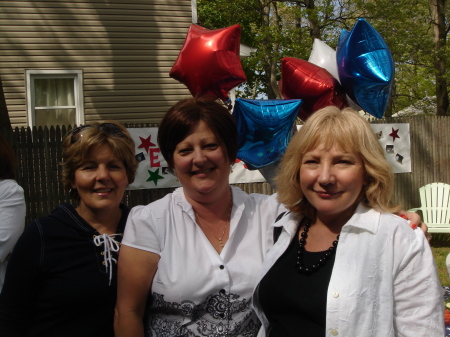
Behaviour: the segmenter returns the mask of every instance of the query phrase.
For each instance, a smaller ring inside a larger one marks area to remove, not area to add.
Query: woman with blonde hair
[[[134,142],[125,128],[119,123],[111,121],[105,123],[80,126],[68,132],[63,141],[63,183],[76,204],[63,203],[48,216],[36,219],[27,227],[13,251],[6,275],[4,289],[0,297],[0,329],[2,337],[17,336],[74,336],[114,337],[113,326],[114,308],[116,300],[116,265],[119,247],[129,211],[128,207],[121,203],[127,186],[134,181],[137,165]]]
[[[252,337],[258,334],[260,323],[252,308],[251,299],[266,252],[272,245],[273,230],[272,226],[278,214],[286,210],[276,199],[276,195],[248,194],[229,183],[230,166],[235,162],[238,148],[236,123],[227,109],[219,103],[194,99],[186,99],[178,102],[169,109],[162,121],[158,133],[158,143],[170,170],[176,174],[182,186],[164,197],[145,206],[137,206],[130,212],[118,262],[118,296],[116,310],[115,331],[117,337],[122,336],[243,336]]]
[[[412,230],[405,220],[391,213],[400,208],[392,203],[391,195],[394,178],[391,168],[384,156],[383,150],[369,124],[353,110],[328,107],[314,113],[291,141],[281,162],[277,178],[278,200],[290,211],[274,225],[281,229],[278,240],[266,256],[262,275],[254,294],[254,308],[263,324],[259,336],[380,336],[444,336],[442,291],[430,247],[423,232]]]

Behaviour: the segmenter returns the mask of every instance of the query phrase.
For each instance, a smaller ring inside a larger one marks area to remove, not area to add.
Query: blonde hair
[[[392,212],[398,211],[399,207],[393,204],[391,200],[393,187],[394,177],[391,167],[385,158],[383,150],[369,123],[355,111],[349,108],[341,110],[333,106],[329,106],[314,113],[294,136],[290,142],[280,164],[276,180],[278,195],[278,201],[284,204],[292,212],[305,215],[314,220],[316,215],[314,208],[304,196],[300,184],[299,172],[303,156],[311,150],[323,144],[327,150],[337,145],[343,151],[352,151],[359,154],[364,166],[365,184],[362,191],[361,199],[366,205],[379,211]]]
[[[102,145],[108,145],[116,157],[123,162],[125,167],[129,185],[134,181],[138,163],[135,157],[135,144],[126,128],[121,124],[115,121],[106,121],[104,122],[116,125],[121,131],[115,135],[96,127],[104,123],[94,123],[83,128],[79,131],[80,135],[76,140],[72,139],[73,132],[76,128],[66,133],[62,143],[62,181],[65,188],[70,191],[70,196],[75,199],[79,199],[78,191],[71,189],[71,186],[74,181],[75,172],[84,162],[92,149]]]

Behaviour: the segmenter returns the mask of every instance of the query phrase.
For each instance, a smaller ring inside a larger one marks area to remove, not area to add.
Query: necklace
[[[220,237],[218,237],[214,234],[212,230],[204,218],[201,217],[198,213],[194,211],[195,214],[197,218],[199,218],[203,220],[206,227],[213,237],[217,240],[218,240],[221,247],[222,249],[224,246],[223,239],[226,231],[230,223],[232,207],[232,206],[233,203],[231,199],[229,211],[227,216],[228,220],[225,225],[222,233]]]
[[[326,252],[324,256],[317,261],[317,263],[310,265],[312,266],[307,267],[303,264],[303,260],[304,246],[306,244],[306,240],[308,236],[308,231],[311,226],[311,222],[307,222],[301,234],[301,238],[299,240],[299,246],[296,265],[298,272],[304,274],[311,274],[317,271],[321,267],[326,264],[326,263],[335,251],[338,244],[339,239],[339,235],[337,235],[336,240],[332,244],[332,245]]]

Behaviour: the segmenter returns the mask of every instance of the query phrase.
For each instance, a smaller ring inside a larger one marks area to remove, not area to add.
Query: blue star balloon
[[[337,64],[340,82],[349,97],[353,100],[367,112],[378,118],[382,117],[386,108],[390,96],[394,75],[394,63],[389,48],[379,33],[364,19],[359,19],[350,32],[343,30],[340,37],[336,52]]]
[[[298,99],[274,100],[262,100],[236,99],[233,114],[237,124],[238,132],[238,152],[237,157],[246,163],[249,169],[254,170],[269,165],[278,161],[284,153],[292,135],[294,122],[299,111],[302,101]]]

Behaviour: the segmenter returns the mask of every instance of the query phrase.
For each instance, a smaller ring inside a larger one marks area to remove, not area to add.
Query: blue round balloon
[[[293,133],[294,122],[299,111],[302,101],[298,99],[274,100],[259,100],[241,99],[237,98],[235,102],[233,114],[237,124],[238,132],[238,152],[237,157],[246,163],[249,169],[257,169],[274,163],[278,161],[284,153]]]
[[[382,117],[386,108],[391,92],[394,75],[394,64],[392,56],[387,45],[379,33],[364,19],[359,19],[350,32],[344,30],[341,34],[336,52],[337,63],[340,82],[349,97],[353,100],[367,112],[378,118]]]

